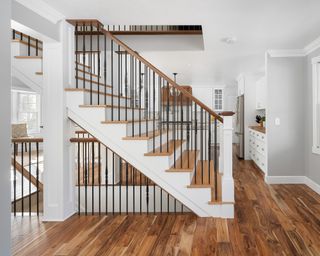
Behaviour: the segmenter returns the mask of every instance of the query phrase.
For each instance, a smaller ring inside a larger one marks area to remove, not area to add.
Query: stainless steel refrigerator
[[[237,97],[237,103],[236,122],[236,128],[235,133],[237,137],[236,150],[236,155],[240,158],[244,158],[244,114],[244,95]]]

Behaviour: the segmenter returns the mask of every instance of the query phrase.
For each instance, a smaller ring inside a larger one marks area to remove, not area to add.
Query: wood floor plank
[[[150,215],[145,214],[104,216],[73,216],[63,223],[42,222],[41,217],[12,217],[12,255],[83,255],[87,256],[96,255],[217,255],[310,255],[315,256],[320,255],[320,196],[304,185],[266,185],[263,175],[250,161],[240,161],[234,156],[235,206],[235,218],[226,220],[215,218],[200,218],[191,213]]]

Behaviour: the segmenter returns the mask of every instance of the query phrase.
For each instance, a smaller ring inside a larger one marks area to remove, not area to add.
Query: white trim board
[[[319,194],[320,194],[320,185],[315,182],[308,177],[304,176],[265,176],[265,182],[268,184],[303,184],[307,186],[314,191]]]
[[[320,48],[320,35],[319,37],[301,49],[270,49],[266,51],[271,57],[303,57],[307,56],[311,53],[319,48]]]

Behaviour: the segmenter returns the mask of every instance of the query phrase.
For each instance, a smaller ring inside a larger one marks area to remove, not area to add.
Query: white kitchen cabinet
[[[249,151],[250,157],[261,170],[266,174],[267,172],[267,151],[266,134],[252,129],[249,129],[249,147],[250,145]]]
[[[261,110],[266,108],[267,94],[267,89],[266,78],[264,77],[262,78],[256,82],[256,109]]]

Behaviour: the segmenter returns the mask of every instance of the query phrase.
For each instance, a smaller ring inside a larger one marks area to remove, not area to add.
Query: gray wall
[[[268,161],[268,176],[298,176],[305,175],[305,156],[304,152],[305,144],[304,140],[305,124],[306,85],[306,72],[305,57],[272,58],[268,57],[267,64],[267,80],[268,86],[267,91],[268,95],[267,110]],[[275,126],[275,118],[280,118],[280,126]]]
[[[314,154],[312,152],[312,136],[313,130],[312,132],[313,127],[312,108],[312,65],[311,61],[313,57],[320,56],[320,48],[310,54],[307,58],[307,73],[306,96],[306,103],[305,114],[306,118],[305,123],[306,121],[305,138],[305,148],[306,170],[306,176],[308,177],[318,184],[320,184],[320,155]]]
[[[10,105],[11,96],[10,92],[11,86],[11,69],[10,42],[11,32],[10,28],[11,4],[11,0],[2,0],[1,3],[0,28],[0,57],[0,74],[1,88],[0,101],[1,105],[0,122],[1,126],[0,135],[0,198],[1,205],[0,210],[0,254],[1,256],[10,255],[10,225],[11,221],[10,195],[10,139],[11,135],[10,122]]]

